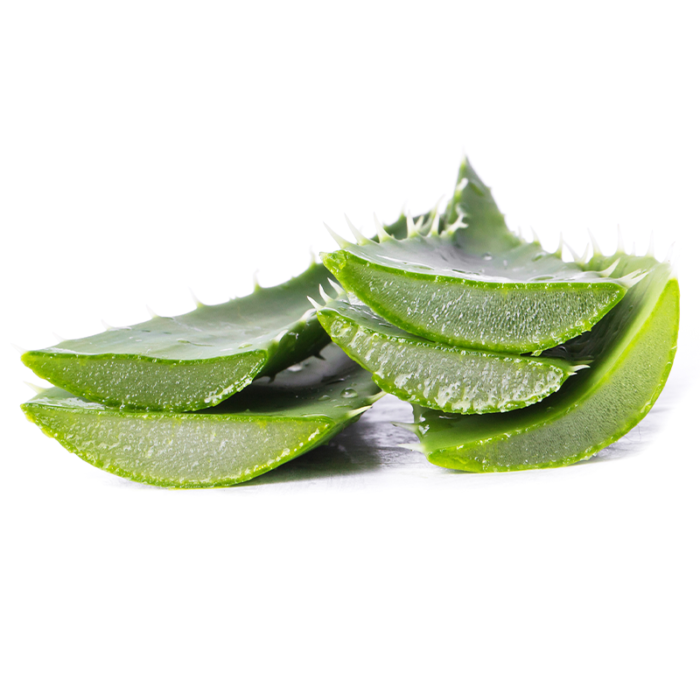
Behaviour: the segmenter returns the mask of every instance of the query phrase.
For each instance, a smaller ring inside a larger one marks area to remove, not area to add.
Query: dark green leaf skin
[[[298,277],[275,287],[259,288],[249,296],[218,305],[202,306],[187,314],[171,318],[158,317],[126,329],[115,329],[87,338],[65,341],[43,350],[26,352],[22,361],[39,376],[75,395],[110,406],[149,410],[192,411],[215,405],[244,388],[257,376],[272,375],[316,353],[330,341],[311,311],[307,296],[317,293],[319,284],[327,280],[328,274],[323,266],[315,264]]]
[[[357,245],[349,244],[340,250],[322,256],[323,262],[345,288],[379,315],[405,331],[438,342],[464,347],[520,354],[539,351],[556,346],[590,329],[624,297],[626,286],[601,271],[583,271],[579,265],[562,261],[558,255],[547,254],[538,243],[526,243],[509,231],[488,189],[465,159],[460,169],[456,191],[439,226],[428,235],[407,235],[406,217],[386,228],[390,235],[380,242],[366,239]],[[466,227],[455,227],[461,216]]]
[[[383,395],[368,373],[353,362],[334,345],[323,350],[323,357],[304,360],[302,368],[284,370],[272,381],[260,379],[216,407],[189,413],[135,411],[110,407],[78,398],[60,389],[49,389],[22,406],[27,417],[67,449],[94,466],[134,481],[172,488],[206,488],[230,486],[249,480],[274,468],[327,441],[352,422]]]
[[[591,368],[568,381],[560,391],[536,405],[503,415],[455,416],[419,408],[415,409],[416,429],[423,451],[432,463],[449,468],[475,472],[519,470],[565,466],[590,457],[628,432],[648,413],[664,387],[675,357],[679,319],[679,287],[668,266],[649,258],[622,256],[615,274],[624,275],[640,269],[649,271],[647,276],[630,289],[624,299],[590,332],[570,342],[566,347],[572,357],[585,356],[592,359]],[[614,260],[595,256],[588,265],[593,269],[604,269]]]
[[[353,359],[373,374],[373,379],[383,390],[411,403],[438,410],[463,414],[504,412],[522,408],[541,400],[561,387],[564,381],[579,368],[564,359],[524,356],[464,349],[433,342],[402,331],[374,314],[365,305],[353,304],[344,299],[335,299],[317,311],[317,317],[332,339]]]

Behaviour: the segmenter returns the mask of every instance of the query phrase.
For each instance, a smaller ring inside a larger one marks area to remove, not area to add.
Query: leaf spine
[[[432,237],[437,237],[439,234],[439,228],[440,218],[438,212],[438,206],[437,204],[434,210],[430,228],[428,235]]]
[[[591,246],[592,244],[593,257],[602,255],[602,252],[595,238],[590,229],[589,228],[588,233],[590,238]]]
[[[307,298],[314,308],[317,311],[322,310],[323,306],[310,296],[307,296]]]
[[[464,222],[464,214],[460,212],[458,218],[446,229],[445,233],[453,234],[459,229],[468,227],[468,224]]]
[[[363,235],[357,227],[356,228],[347,215],[344,216],[351,232],[357,241],[358,245],[365,245],[372,242]]]
[[[582,255],[580,257],[573,248],[565,240],[563,244],[567,247],[573,258],[575,263],[579,264],[579,265],[583,264],[587,261],[588,257],[589,244],[587,243]]]
[[[635,285],[643,279],[649,274],[649,270],[642,272],[641,270],[637,270],[626,275],[615,280],[629,289]]]
[[[425,454],[425,450],[421,443],[402,443],[395,446],[413,451],[418,452]]]
[[[335,280],[329,278],[328,282],[335,291],[338,296],[344,295],[345,291]]]
[[[347,248],[351,243],[336,233],[324,222],[324,225],[330,235],[340,248],[343,249]]]
[[[609,267],[604,270],[600,271],[599,274],[602,277],[609,278],[619,264],[621,258],[617,258]]]
[[[373,217],[374,219],[375,228],[379,242],[382,243],[393,239],[387,232],[382,225],[375,212]]]
[[[564,234],[560,233],[559,238],[559,243],[557,248],[553,254],[554,256],[559,258],[560,260],[562,257],[564,244],[563,235]]]
[[[414,238],[420,236],[420,234],[411,215],[409,211],[406,212],[407,232],[407,238]]]
[[[262,288],[259,282],[258,271],[257,269],[253,274],[254,291],[258,291],[262,289]]]
[[[654,237],[653,230],[650,234],[649,243],[646,255],[648,257],[654,257]]]
[[[24,384],[31,389],[37,394],[39,394],[47,390],[48,387],[43,387],[24,380]]]
[[[326,304],[332,300],[331,298],[326,292],[321,284],[319,284],[319,292],[322,299]]]
[[[193,300],[194,301],[197,308],[202,308],[206,306],[205,304],[198,299],[194,292],[190,287],[189,289],[190,295]]]
[[[620,225],[618,223],[617,230],[617,253],[621,254],[625,254],[625,248],[622,234]]]
[[[360,407],[347,412],[346,415],[349,417],[353,417],[359,415],[360,415],[368,410],[372,407],[371,403],[370,405]]]
[[[675,244],[675,242],[670,245],[665,258],[663,262],[672,265],[673,263],[673,256]]]
[[[407,430],[417,435],[419,431],[419,427],[416,423],[396,422],[392,422],[393,425],[399,428]]]

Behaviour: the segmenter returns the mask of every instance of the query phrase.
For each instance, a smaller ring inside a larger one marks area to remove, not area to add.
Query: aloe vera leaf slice
[[[157,317],[129,328],[114,329],[86,338],[64,341],[53,347],[25,353],[21,360],[38,375],[73,394],[110,406],[179,411],[195,410],[215,405],[248,385],[258,375],[271,375],[317,352],[330,341],[313,314],[307,295],[317,292],[320,283],[327,281],[328,273],[321,264],[313,264],[303,274],[278,286],[257,289],[253,294],[218,305],[202,306],[187,314],[173,317]]]
[[[585,355],[591,357],[590,369],[566,382],[562,389],[540,403],[522,410],[501,415],[457,416],[415,408],[416,431],[420,439],[420,447],[430,461],[441,466],[468,471],[503,471],[564,466],[590,457],[628,432],[648,413],[661,392],[671,369],[676,349],[679,318],[679,289],[668,265],[649,258],[623,256],[618,265],[618,274],[629,274],[641,269],[648,273],[591,332],[571,341],[565,347],[573,357]],[[596,270],[608,267],[612,260],[596,256],[589,265]]]
[[[27,417],[66,448],[94,466],[135,481],[175,488],[198,488],[227,486],[246,481],[272,469],[325,442],[355,420],[383,394],[372,381],[370,376],[334,345],[323,350],[324,360],[314,357],[303,361],[301,370],[283,370],[272,382],[261,378],[216,407],[185,413],[136,411],[116,408],[78,398],[61,389],[47,389],[22,406]]]
[[[606,270],[582,270],[578,264],[564,262],[556,255],[546,253],[538,243],[526,243],[510,233],[487,190],[465,185],[463,176],[458,184],[458,203],[447,208],[447,221],[453,210],[466,217],[467,229],[458,228],[459,219],[439,233],[439,225],[428,235],[412,234],[401,240],[385,235],[380,242],[364,239],[321,257],[325,265],[348,291],[354,294],[380,316],[406,331],[431,340],[459,346],[517,353],[533,352],[556,346],[588,330],[619,302],[626,292],[625,280],[611,279]],[[465,161],[459,174],[466,172],[482,185]]]
[[[366,305],[350,303],[347,299],[335,299],[316,312],[319,321],[331,337],[350,357],[372,373],[374,382],[385,391],[405,400],[428,408],[463,414],[501,412],[522,408],[539,401],[560,388],[565,380],[581,368],[564,359],[526,356],[458,348],[420,338],[391,325],[376,315]]]

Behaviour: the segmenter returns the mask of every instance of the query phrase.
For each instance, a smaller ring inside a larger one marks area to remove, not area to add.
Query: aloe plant
[[[616,256],[610,259],[596,254],[586,266],[592,270],[606,269],[617,259],[616,274],[627,275],[642,270],[646,275],[605,318],[588,333],[568,343],[565,347],[572,357],[592,357],[590,369],[569,380],[560,390],[539,404],[503,415],[459,416],[416,407],[414,430],[420,439],[419,447],[433,464],[468,471],[499,471],[562,466],[590,457],[628,432],[647,414],[662,390],[675,356],[679,318],[679,289],[668,264],[658,262],[650,257]]]
[[[456,192],[443,217],[433,214],[427,235],[423,235],[410,217],[406,218],[406,239],[400,239],[390,234],[377,223],[377,240],[369,240],[352,228],[358,243],[352,244],[336,236],[340,250],[322,256],[325,265],[344,286],[377,314],[403,330],[434,341],[458,346],[517,353],[535,352],[555,346],[588,330],[618,303],[636,279],[634,275],[610,278],[613,268],[583,271],[579,264],[562,262],[560,254],[547,254],[538,242],[527,243],[509,231],[489,191],[465,159],[461,165]]]
[[[257,288],[253,294],[221,304],[209,306],[201,305],[190,313],[173,317],[160,317],[126,328],[117,328],[86,338],[65,341],[43,350],[29,351],[22,356],[22,361],[39,376],[75,395],[110,406],[173,411],[191,411],[215,405],[244,388],[257,376],[272,375],[320,350],[330,341],[314,316],[307,299],[329,275],[324,267],[314,263],[301,275],[275,287]]]
[[[353,359],[373,374],[373,379],[383,390],[409,402],[430,408],[463,414],[501,412],[522,408],[541,400],[561,387],[564,381],[586,365],[576,365],[569,360],[551,357],[535,357],[457,348],[421,338],[401,330],[377,316],[365,305],[340,298],[334,300],[326,296],[326,306],[317,308],[317,317],[331,338]]]
[[[260,379],[216,407],[189,413],[152,412],[113,408],[76,397],[63,390],[53,388],[42,392],[22,406],[27,417],[66,448],[94,466],[134,481],[176,488],[198,488],[228,486],[249,480],[282,464],[325,442],[358,418],[383,394],[372,381],[370,375],[349,359],[335,345],[323,350],[324,359],[313,357],[304,361],[301,368],[283,370],[273,381]]]

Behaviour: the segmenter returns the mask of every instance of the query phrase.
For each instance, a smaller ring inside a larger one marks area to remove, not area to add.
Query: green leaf
[[[353,359],[373,374],[373,379],[383,390],[409,402],[430,408],[464,414],[508,411],[525,407],[542,399],[560,388],[565,380],[581,368],[564,359],[524,356],[459,348],[426,340],[401,330],[378,317],[365,305],[351,303],[344,299],[335,299],[317,311],[317,317],[332,339]]]
[[[249,296],[218,305],[202,306],[189,313],[174,317],[157,317],[129,328],[115,329],[87,338],[65,341],[46,349],[24,353],[22,361],[39,376],[72,393],[110,406],[177,411],[189,411],[215,405],[247,386],[256,376],[271,375],[317,352],[330,341],[312,313],[307,297],[317,292],[319,284],[327,280],[328,274],[322,265],[315,264],[296,278],[275,287],[259,288]]]
[[[78,398],[60,389],[48,389],[22,406],[27,417],[66,448],[94,466],[135,481],[176,488],[196,488],[228,486],[254,478],[325,442],[355,420],[383,394],[371,380],[370,375],[349,359],[334,345],[322,351],[326,359],[311,358],[304,361],[301,368],[291,368],[279,373],[274,380],[260,379],[216,407],[189,413],[153,412],[113,408]]]
[[[442,220],[426,236],[417,230],[402,240],[382,235],[379,241],[364,239],[322,256],[324,263],[346,289],[354,294],[377,314],[403,330],[434,341],[466,347],[517,353],[540,351],[557,345],[588,330],[624,297],[630,279],[609,279],[610,270],[585,271],[577,264],[563,262],[558,255],[547,254],[538,243],[525,243],[509,231],[488,190],[465,161],[462,165],[456,193],[446,212],[447,228]],[[462,219],[466,222],[466,228],[460,228]]]
[[[502,415],[460,416],[440,413],[420,408],[415,408],[416,426],[422,449],[430,461],[441,466],[468,471],[501,471],[563,466],[590,457],[628,432],[648,413],[664,386],[675,356],[679,319],[679,289],[668,265],[659,263],[652,258],[620,256],[616,274],[627,275],[643,270],[648,273],[592,331],[568,343],[565,347],[571,358],[592,357],[591,368],[568,381],[561,390],[534,406]],[[614,259],[598,256],[591,260],[589,268],[597,270],[608,268]]]

